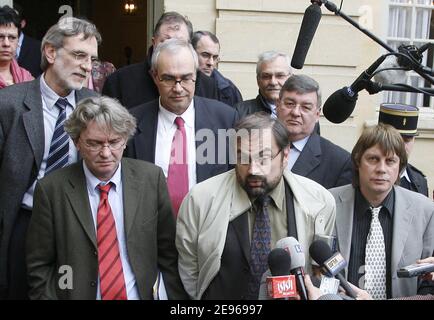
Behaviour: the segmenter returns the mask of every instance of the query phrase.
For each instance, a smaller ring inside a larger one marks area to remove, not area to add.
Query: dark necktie
[[[45,175],[47,175],[51,172],[55,170],[63,167],[68,164],[69,150],[69,138],[67,134],[64,130],[64,123],[66,119],[66,108],[68,104],[67,99],[60,98],[55,105],[59,110],[59,114],[56,122],[55,129],[53,134],[48,157],[45,171]]]
[[[187,155],[187,141],[184,120],[180,117],[178,117],[174,120],[177,127],[172,143],[170,162],[168,172],[167,184],[175,216],[178,215],[179,208],[185,196],[189,190],[188,170]]]
[[[108,195],[112,184],[110,183],[104,186],[100,185],[98,187],[100,191],[100,201],[97,214],[97,236],[98,256],[99,274],[100,278],[101,296],[101,300],[126,300],[127,298],[122,264],[120,256],[119,246],[117,237],[115,221],[113,215],[108,199]]]
[[[257,208],[253,229],[250,250],[250,262],[251,274],[248,287],[248,300],[257,300],[258,298],[259,288],[261,277],[268,267],[268,256],[271,250],[271,232],[270,221],[268,211],[268,205],[270,201],[270,196],[262,196],[256,200]]]

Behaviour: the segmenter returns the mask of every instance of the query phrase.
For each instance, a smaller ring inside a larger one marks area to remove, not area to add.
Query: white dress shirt
[[[296,142],[292,142],[293,147],[291,147],[289,155],[288,165],[288,169],[291,171],[295,163],[298,159],[303,150],[307,143],[310,137],[311,136],[308,136]]]
[[[43,178],[45,174],[46,165],[49,153],[51,142],[55,127],[60,111],[55,105],[60,97],[48,86],[44,79],[45,74],[40,77],[40,87],[42,99],[44,126],[44,134],[45,138],[44,145],[44,151],[43,158],[37,178],[24,196],[21,206],[32,211],[33,205],[33,195],[37,180],[39,180]],[[67,118],[70,116],[76,106],[75,91],[73,90],[68,96],[64,97],[68,100],[69,104],[66,108]],[[72,140],[69,138],[69,155],[68,162],[69,164],[77,162],[77,151]]]
[[[140,298],[135,277],[130,264],[127,250],[124,223],[123,189],[121,174],[121,163],[112,178],[106,182],[101,181],[94,176],[87,167],[83,160],[83,167],[85,175],[88,194],[96,234],[97,230],[97,215],[100,198],[100,192],[98,188],[100,184],[105,185],[110,182],[113,184],[108,195],[108,199],[113,215],[115,222],[118,243],[123,270],[123,272],[128,300],[139,300]],[[101,300],[100,280],[98,279],[97,295],[96,299]]]
[[[162,168],[166,178],[168,177],[168,173],[170,161],[172,143],[177,127],[174,121],[179,116],[162,107],[160,102],[159,110],[155,156],[155,164]],[[197,178],[196,175],[196,150],[195,127],[195,114],[194,101],[192,100],[191,104],[185,112],[181,116],[185,123],[185,127],[187,142],[187,158],[188,166],[189,188],[190,190],[196,183]]]

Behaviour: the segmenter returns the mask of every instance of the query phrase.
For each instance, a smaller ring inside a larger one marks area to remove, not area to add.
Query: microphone
[[[315,33],[321,19],[321,11],[320,7],[317,3],[313,3],[306,9],[304,15],[299,33],[294,52],[291,63],[291,66],[297,69],[302,69],[309,49]]]
[[[328,245],[324,242],[320,240],[315,240],[311,245],[309,249],[309,253],[313,260],[317,262],[326,272],[330,276],[338,278],[342,287],[343,287],[348,295],[353,298],[358,297],[343,276],[339,272],[345,268],[347,264],[343,257],[339,252],[333,253]]]
[[[323,114],[330,122],[337,123],[341,123],[349,117],[354,110],[358,96],[358,92],[366,88],[367,82],[371,79],[373,74],[383,62],[386,58],[385,54],[378,59],[354,81],[349,87],[345,87],[334,92],[326,101],[323,108]]]
[[[290,275],[291,258],[288,252],[280,248],[275,248],[270,253],[268,257],[268,264],[270,270],[264,273],[263,280],[266,276],[267,295],[266,298],[271,299],[283,299],[292,298],[297,296],[295,276]],[[261,282],[260,293],[258,299],[263,300],[263,291],[265,283]],[[271,276],[267,276],[270,274],[271,272]]]
[[[402,268],[397,271],[397,276],[400,278],[407,278],[414,277],[422,275],[429,273],[434,272],[434,264],[432,263],[422,263],[420,264],[413,264]]]
[[[308,300],[307,292],[304,281],[305,256],[301,246],[297,239],[293,237],[287,237],[277,241],[276,246],[277,248],[281,248],[290,253],[291,261],[290,270],[291,274],[295,276],[298,293],[299,293],[301,300]]]

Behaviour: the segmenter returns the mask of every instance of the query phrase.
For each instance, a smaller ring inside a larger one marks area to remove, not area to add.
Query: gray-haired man
[[[101,40],[101,36],[94,25],[84,20],[73,18],[61,20],[46,33],[42,42],[42,63],[43,75],[36,80],[5,88],[0,91],[0,292],[0,298],[13,299],[27,299],[27,286],[24,253],[25,237],[33,206],[33,194],[36,181],[53,171],[77,160],[77,152],[72,142],[68,139],[63,130],[63,122],[72,112],[77,101],[96,94],[84,87],[91,71],[91,62],[98,57],[98,44]]]

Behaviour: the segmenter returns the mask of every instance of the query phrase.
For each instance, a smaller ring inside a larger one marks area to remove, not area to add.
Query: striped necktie
[[[108,199],[108,195],[112,185],[111,183],[104,186],[100,185],[97,187],[100,191],[100,201],[97,213],[97,238],[98,254],[99,272],[101,292],[101,296],[102,300],[126,300],[127,298],[122,262],[121,261],[115,221],[113,215]]]
[[[59,110],[59,114],[56,122],[55,129],[53,134],[46,166],[45,175],[47,175],[53,171],[60,168],[64,167],[68,164],[69,154],[69,138],[67,134],[64,130],[64,123],[66,119],[66,108],[69,104],[67,99],[59,98],[55,105]]]

